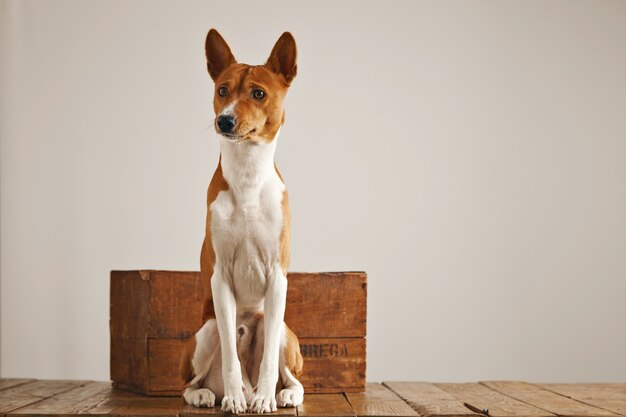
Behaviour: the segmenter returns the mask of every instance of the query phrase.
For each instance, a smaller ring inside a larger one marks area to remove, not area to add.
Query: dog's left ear
[[[291,33],[288,32],[284,32],[275,44],[266,64],[272,71],[283,76],[288,86],[297,74],[297,65],[296,61],[297,57],[297,50],[295,40]]]

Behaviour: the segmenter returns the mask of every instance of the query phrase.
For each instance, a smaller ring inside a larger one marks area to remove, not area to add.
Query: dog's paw
[[[277,410],[277,404],[276,400],[272,394],[264,394],[257,391],[253,397],[248,411],[259,414],[262,413],[269,413]]]
[[[227,391],[222,399],[221,404],[221,408],[223,412],[227,412],[236,414],[240,414],[245,412],[247,408],[246,398],[244,392],[242,388]]]
[[[196,389],[192,389],[188,388],[184,391],[183,396],[187,404],[192,405],[196,407],[213,407],[215,403],[215,395],[208,389],[204,388]]]
[[[300,388],[286,388],[277,393],[276,399],[278,407],[295,407],[301,405],[303,402],[303,390]]]

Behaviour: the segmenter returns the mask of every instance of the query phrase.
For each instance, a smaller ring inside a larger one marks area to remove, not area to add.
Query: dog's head
[[[288,89],[297,72],[296,58],[297,54],[295,40],[289,32],[283,33],[274,46],[265,65],[252,66],[238,63],[224,39],[214,28],[208,32],[205,45],[208,71],[215,84],[214,101],[216,131],[228,141],[237,142],[248,140],[256,142],[268,142],[274,139],[284,119],[283,103]]]

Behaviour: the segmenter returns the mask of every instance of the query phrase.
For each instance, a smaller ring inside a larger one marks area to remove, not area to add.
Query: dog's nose
[[[236,124],[235,117],[230,115],[220,115],[217,120],[217,124],[220,130],[225,133],[230,133],[232,132],[235,125]]]

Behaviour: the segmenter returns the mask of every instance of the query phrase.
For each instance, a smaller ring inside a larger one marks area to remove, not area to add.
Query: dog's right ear
[[[211,78],[215,81],[224,70],[232,64],[236,63],[236,60],[226,42],[220,34],[214,29],[210,29],[207,35],[205,43],[205,49],[207,61],[207,68]]]

